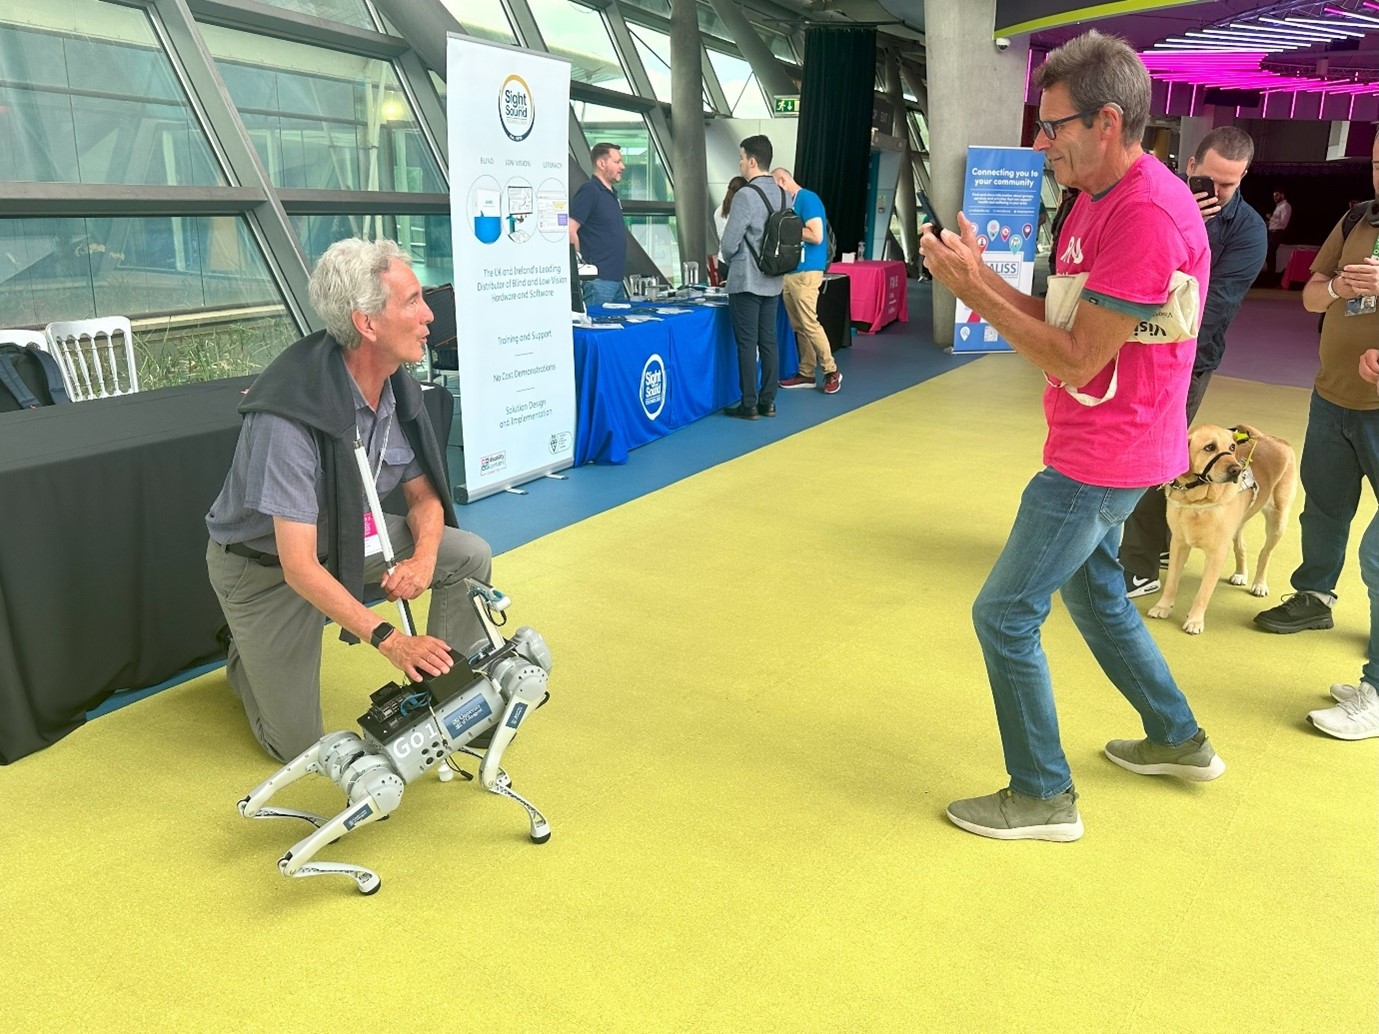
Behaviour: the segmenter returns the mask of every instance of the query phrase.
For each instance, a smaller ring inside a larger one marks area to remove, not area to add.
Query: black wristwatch
[[[396,630],[395,626],[384,620],[374,628],[370,636],[371,645],[375,648],[381,648],[381,646]]]

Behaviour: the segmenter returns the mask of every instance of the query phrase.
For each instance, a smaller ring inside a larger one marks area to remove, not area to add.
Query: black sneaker
[[[774,402],[768,403],[759,403],[757,407],[758,414],[763,417],[776,417],[777,411]]]
[[[1167,569],[1170,561],[1170,553],[1167,551],[1162,551],[1159,556],[1159,567],[1162,569]]]
[[[1161,590],[1160,580],[1156,578],[1144,578],[1125,571],[1126,597],[1131,599],[1156,593]]]
[[[1283,597],[1280,605],[1257,614],[1253,620],[1255,624],[1268,631],[1281,634],[1288,634],[1306,630],[1324,630],[1333,628],[1334,624],[1330,605],[1308,592],[1297,592]]]
[[[750,407],[739,404],[727,407],[722,410],[723,414],[729,416],[753,421],[758,419],[759,415],[755,406]]]

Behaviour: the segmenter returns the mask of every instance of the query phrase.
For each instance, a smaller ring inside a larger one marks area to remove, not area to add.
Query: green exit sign
[[[774,102],[774,112],[778,115],[799,115],[799,95],[794,95],[790,96],[776,96],[773,98]]]

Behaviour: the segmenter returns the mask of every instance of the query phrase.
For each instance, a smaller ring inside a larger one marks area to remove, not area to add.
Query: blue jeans
[[[595,279],[582,283],[581,290],[586,308],[611,302],[626,300],[627,296],[622,281]]]
[[[1379,513],[1375,515],[1363,535],[1359,551],[1362,576],[1368,592],[1370,607],[1370,626],[1367,658],[1362,670],[1362,679],[1372,686],[1379,688]]]
[[[1313,391],[1300,466],[1301,481],[1306,497],[1300,518],[1303,561],[1290,580],[1294,590],[1334,593],[1343,567],[1351,524],[1357,512],[1363,482],[1367,477],[1373,491],[1379,484],[1379,410],[1363,411],[1347,409],[1328,402]]]
[[[1060,742],[1050,674],[1039,631],[1051,609],[1052,593],[1058,589],[1074,622],[1105,674],[1140,714],[1146,735],[1155,742],[1176,745],[1194,736],[1199,726],[1135,606],[1125,597],[1124,572],[1116,558],[1122,522],[1132,512],[1144,490],[1087,486],[1046,467],[1027,485],[1008,541],[973,605],[973,616],[991,684],[1011,789],[1043,800],[1071,788],[1071,773]]]

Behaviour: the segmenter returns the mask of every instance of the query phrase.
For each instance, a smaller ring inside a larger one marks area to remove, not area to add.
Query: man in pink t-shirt
[[[1081,191],[1060,233],[1056,269],[1062,275],[1087,274],[1067,329],[1048,323],[1044,300],[1023,294],[1001,280],[981,259],[974,225],[959,212],[960,233],[924,234],[920,246],[931,273],[1047,375],[1045,467],[1027,486],[1006,545],[972,607],[991,685],[1010,783],[997,793],[953,802],[946,811],[951,821],[967,831],[999,839],[1076,840],[1083,832],[1069,765],[1060,744],[1050,674],[1039,636],[1056,590],[1109,680],[1139,713],[1146,738],[1108,742],[1107,759],[1134,773],[1210,781],[1225,770],[1124,589],[1124,574],[1117,557],[1122,525],[1146,489],[1182,473],[1186,456],[1185,402],[1196,348],[1190,335],[1142,344],[1134,340],[1168,298],[1176,274],[1196,280],[1199,299],[1206,295],[1211,254],[1200,215],[1188,187],[1139,145],[1149,111],[1150,82],[1143,63],[1122,40],[1091,31],[1052,51],[1036,76],[1043,91],[1034,147],[1044,152],[1058,183]]]

